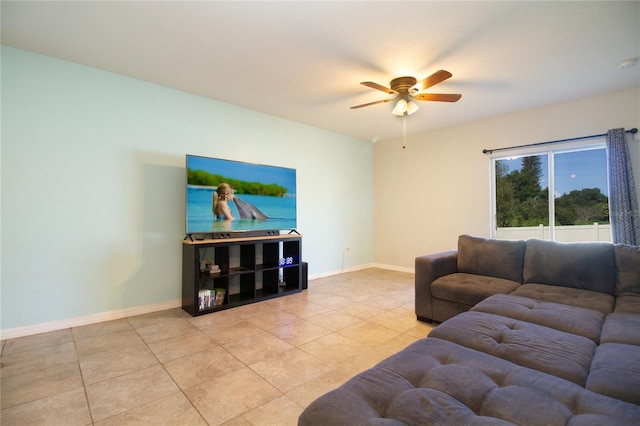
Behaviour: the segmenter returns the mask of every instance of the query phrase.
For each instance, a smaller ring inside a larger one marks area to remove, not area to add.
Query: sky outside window
[[[608,196],[608,192],[606,162],[606,150],[603,148],[581,151],[577,151],[555,154],[554,156],[555,168],[554,181],[555,189],[555,196],[557,197],[575,190],[580,190],[586,188],[599,188],[602,193]],[[542,169],[542,173],[539,184],[543,188],[548,188],[548,165],[546,159],[546,155],[542,154],[545,157],[541,163]],[[522,166],[522,157],[514,159],[504,159],[500,161],[509,167],[509,171],[520,170]]]

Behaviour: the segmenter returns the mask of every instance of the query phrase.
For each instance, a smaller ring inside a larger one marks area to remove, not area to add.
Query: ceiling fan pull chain
[[[403,149],[406,149],[406,115],[404,115],[403,118]]]

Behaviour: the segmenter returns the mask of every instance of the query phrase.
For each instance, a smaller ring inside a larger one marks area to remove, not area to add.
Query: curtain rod
[[[491,149],[483,149],[483,154],[490,154],[494,152],[518,148],[530,147],[535,146],[565,142],[586,139],[594,138],[599,137],[604,137],[608,135],[605,133],[601,134],[586,136],[565,139],[536,143],[510,147]],[[624,132],[634,134],[638,132],[638,128],[633,128]]]

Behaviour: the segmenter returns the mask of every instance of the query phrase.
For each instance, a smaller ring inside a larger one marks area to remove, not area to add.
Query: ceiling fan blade
[[[414,96],[414,99],[425,101],[430,101],[451,102],[455,102],[459,100],[462,96],[461,94],[438,94],[422,93]]]
[[[382,91],[389,94],[393,94],[397,93],[397,92],[391,89],[381,85],[374,82],[370,82],[366,81],[368,82],[361,82],[361,84],[374,89]]]
[[[355,109],[359,108],[373,105],[377,104],[382,103],[393,101],[393,99],[384,99],[386,100],[381,100],[373,102],[363,104],[355,106],[350,107],[350,109]]]
[[[416,91],[420,92],[426,90],[426,89],[435,85],[453,76],[450,72],[443,70],[439,70],[422,80],[417,83],[412,87],[410,91]]]

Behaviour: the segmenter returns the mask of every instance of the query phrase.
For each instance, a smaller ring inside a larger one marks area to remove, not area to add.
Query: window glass
[[[543,226],[549,226],[549,206],[547,168],[547,154],[521,157],[500,159],[495,161],[496,212],[497,238],[508,239],[545,238]]]
[[[560,153],[554,155],[554,172],[555,236],[555,240],[567,242],[576,241],[611,241],[609,221],[608,195],[606,165],[606,149],[589,150]]]

